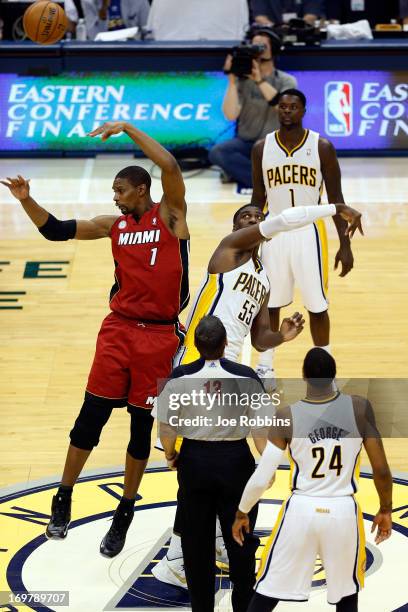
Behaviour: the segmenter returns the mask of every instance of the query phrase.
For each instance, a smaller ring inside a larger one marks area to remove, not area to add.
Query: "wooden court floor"
[[[52,243],[42,239],[19,206],[0,185],[0,292],[0,364],[1,372],[0,487],[60,474],[64,461],[69,431],[79,410],[101,320],[108,312],[108,294],[113,281],[113,268],[109,241]],[[330,277],[330,312],[332,324],[332,346],[340,377],[407,378],[408,348],[408,276],[407,272],[408,240],[408,182],[405,159],[342,159],[345,201],[364,212],[365,237],[356,236],[353,242],[356,268],[344,279],[332,271]],[[87,218],[113,212],[111,184],[116,171],[132,163],[132,158],[103,156],[93,160],[3,160],[2,176],[12,176],[19,173],[31,178],[32,195],[59,218]],[[231,185],[221,185],[215,172],[207,171],[201,175],[186,179],[189,224],[191,231],[191,288],[193,293],[201,279],[210,255],[221,238],[230,231],[232,215],[248,198],[236,195]],[[128,418],[125,410],[116,410],[106,428],[99,446],[90,458],[87,468],[122,465],[128,438]],[[304,353],[312,346],[309,331],[305,330],[302,336],[277,350],[276,365],[279,377],[299,376]],[[392,469],[408,472],[407,441],[403,439],[385,440]],[[333,263],[337,244],[331,221],[328,221],[330,258]],[[153,196],[160,197],[160,181],[154,180]],[[286,313],[303,307],[298,297]],[[153,451],[152,460],[161,459],[160,453]]]

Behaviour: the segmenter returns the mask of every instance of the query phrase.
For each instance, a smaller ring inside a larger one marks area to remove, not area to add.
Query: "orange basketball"
[[[23,24],[26,35],[34,42],[45,45],[56,43],[64,36],[68,23],[67,18],[63,9],[59,4],[45,0],[40,0],[33,3],[25,12],[23,18]]]

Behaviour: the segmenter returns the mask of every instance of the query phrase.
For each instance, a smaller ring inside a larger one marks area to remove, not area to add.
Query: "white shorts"
[[[295,284],[299,287],[305,308],[310,312],[317,313],[327,310],[328,306],[327,294],[328,286],[328,257],[326,229],[323,220],[319,221],[300,229],[280,233],[268,241],[262,244],[261,253],[261,259],[267,273],[270,283],[270,297],[268,305],[271,308],[277,308],[289,305],[293,300],[294,288]]]
[[[317,497],[294,494],[283,504],[271,535],[265,547],[257,577],[256,592],[268,597],[290,601],[308,601],[315,565],[316,556],[319,555],[325,569],[327,586],[327,602],[334,605],[344,597],[358,592],[364,585],[365,557],[365,540],[362,513],[354,497]]]

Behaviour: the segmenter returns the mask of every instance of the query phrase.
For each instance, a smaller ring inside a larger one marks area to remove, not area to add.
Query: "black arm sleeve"
[[[39,232],[48,240],[53,241],[66,241],[75,237],[77,226],[76,220],[61,221],[57,219],[50,213],[47,221],[44,225],[38,228]]]

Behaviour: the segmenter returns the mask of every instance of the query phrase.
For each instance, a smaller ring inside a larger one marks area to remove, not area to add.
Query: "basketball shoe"
[[[133,508],[125,507],[124,508],[120,503],[114,514],[111,526],[101,543],[100,548],[100,553],[104,556],[112,558],[120,553],[125,544],[127,532],[133,519],[134,513]]]
[[[58,493],[52,498],[51,517],[46,529],[46,537],[49,539],[63,539],[66,537],[71,518],[71,496],[66,495]]]
[[[152,573],[155,578],[160,581],[169,584],[186,589],[188,588],[185,574],[183,557],[169,560],[166,554],[152,569]]]

